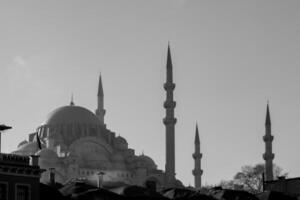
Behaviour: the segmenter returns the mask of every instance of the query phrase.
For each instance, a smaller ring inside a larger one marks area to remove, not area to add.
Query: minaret
[[[201,170],[201,163],[202,153],[200,153],[200,142],[198,128],[197,124],[196,124],[195,141],[195,151],[193,155],[194,161],[194,168],[193,172],[194,178],[194,186],[198,191],[201,187],[201,177],[203,173],[203,170]]]
[[[274,155],[272,152],[272,145],[273,137],[271,134],[271,122],[269,108],[269,104],[267,104],[266,118],[265,125],[265,135],[263,138],[263,139],[265,143],[265,153],[263,154],[263,158],[265,161],[265,171],[266,181],[270,181],[273,180],[273,163]]]
[[[96,111],[95,112],[96,115],[100,121],[101,125],[104,125],[104,117],[106,110],[105,112],[104,105],[104,96],[102,83],[101,74],[100,74],[99,78],[98,91],[98,95],[97,93],[98,99],[98,106]]]
[[[175,88],[175,84],[173,83],[172,64],[170,49],[170,47],[168,44],[167,62],[166,67],[167,71],[166,76],[166,83],[164,84],[164,88],[166,91],[166,100],[164,103],[164,107],[166,110],[166,116],[163,120],[164,125],[165,123],[166,133],[166,154],[165,175],[165,186],[168,187],[174,187],[175,185],[175,130],[175,125],[177,120],[174,116],[174,109],[176,105],[176,103],[173,99],[173,91]]]

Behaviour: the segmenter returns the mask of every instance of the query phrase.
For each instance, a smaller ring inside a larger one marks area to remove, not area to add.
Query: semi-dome
[[[67,124],[72,124],[77,123],[81,124],[100,125],[100,122],[96,115],[87,109],[83,107],[72,105],[68,105],[70,106],[66,106],[60,107],[49,113],[46,119],[42,124],[43,125],[48,125]]]
[[[26,140],[24,140],[18,144],[17,148],[19,148],[24,145],[28,143],[28,141]]]
[[[19,147],[16,151],[12,152],[19,155],[32,155],[36,153],[39,149],[38,145],[36,141],[32,141],[34,142],[28,142],[20,146]],[[42,148],[46,147],[44,146],[46,145],[42,144]]]

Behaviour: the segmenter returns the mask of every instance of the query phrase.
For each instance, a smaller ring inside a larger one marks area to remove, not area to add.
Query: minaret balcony
[[[174,90],[175,88],[175,84],[173,83],[165,83],[164,85],[164,89],[168,91],[169,90]]]
[[[265,142],[272,142],[274,138],[272,135],[267,135],[263,136],[264,143]]]
[[[172,117],[171,118],[167,117],[163,119],[163,123],[166,125],[168,125],[173,124],[171,125],[176,124],[177,120],[176,118]]]
[[[202,157],[202,153],[197,152],[193,154],[193,158],[196,159],[201,159]]]
[[[176,104],[176,102],[171,100],[166,100],[164,103],[164,108],[167,108],[165,109],[170,108],[175,108]]]
[[[99,109],[101,110],[97,109],[95,112],[95,113],[97,116],[104,115],[105,115],[106,111],[105,109]]]
[[[263,154],[263,159],[267,161],[268,160],[273,160],[275,156],[273,153],[267,153]]]
[[[203,173],[203,170],[199,169],[196,169],[192,170],[193,175],[195,176],[199,176],[200,174],[200,177]]]

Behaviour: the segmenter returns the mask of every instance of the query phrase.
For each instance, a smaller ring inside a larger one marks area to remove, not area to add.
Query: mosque
[[[55,173],[55,181],[61,183],[65,183],[73,179],[84,179],[99,182],[100,176],[103,186],[110,187],[120,186],[126,184],[144,186],[158,190],[170,187],[183,187],[183,184],[176,178],[175,167],[175,128],[176,120],[174,112],[176,104],[173,98],[173,92],[175,88],[175,84],[173,81],[173,68],[170,49],[168,45],[166,69],[166,83],[163,85],[166,92],[166,98],[164,105],[166,115],[163,121],[165,128],[166,154],[165,170],[158,169],[153,159],[145,155],[136,155],[134,149],[129,148],[126,139],[107,129],[104,118],[105,114],[104,103],[104,95],[102,82],[100,74],[99,80],[97,98],[97,108],[94,113],[83,107],[74,104],[73,98],[69,105],[63,106],[56,109],[49,113],[45,121],[37,128],[36,132],[29,134],[28,140],[20,142],[13,154],[38,158],[38,165],[44,171],[41,175],[41,182],[48,183],[53,177]],[[265,144],[265,152],[262,157],[265,161],[265,177],[264,185],[266,189],[297,194],[300,187],[300,178],[274,180],[273,173],[273,164],[274,154],[272,150],[272,144],[273,138],[271,130],[271,122],[269,109],[269,105],[267,105],[264,140]],[[200,142],[197,124],[196,126],[194,146],[195,150],[192,156],[194,160],[194,168],[192,171],[194,178],[194,189],[201,189],[201,180],[203,172],[201,165],[202,154],[200,151]]]
[[[13,153],[21,155],[39,155],[39,166],[46,170],[41,176],[41,182],[47,182],[51,173],[55,172],[55,178],[57,182],[64,183],[70,180],[78,178],[83,178],[93,180],[101,171],[103,185],[110,186],[116,186],[122,184],[139,185],[157,189],[169,187],[183,187],[182,183],[175,178],[175,129],[176,119],[174,116],[174,110],[176,103],[173,99],[173,93],[175,86],[173,81],[172,62],[170,48],[168,45],[166,72],[166,83],[163,85],[166,92],[166,100],[163,104],[167,114],[163,120],[166,132],[166,158],[165,171],[158,169],[153,159],[145,155],[136,155],[134,150],[128,147],[126,139],[107,129],[104,118],[105,114],[104,103],[104,95],[102,82],[100,74],[97,97],[97,108],[94,113],[83,107],[74,104],[73,98],[69,104],[58,108],[49,113],[45,121],[38,127],[36,132],[29,134],[28,140],[22,141]],[[201,187],[201,157],[198,130],[196,130],[195,145],[195,152],[192,157],[195,159],[195,168],[193,171],[195,178],[196,189]]]

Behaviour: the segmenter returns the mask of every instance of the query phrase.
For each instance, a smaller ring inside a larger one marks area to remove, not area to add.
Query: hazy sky
[[[101,71],[104,88],[106,116],[105,121],[109,129],[126,138],[130,147],[135,149],[138,155],[143,151],[154,159],[160,168],[164,170],[165,158],[165,129],[161,119],[166,115],[163,106],[165,98],[164,89],[167,44],[170,40],[174,71],[176,109],[175,114],[178,120],[176,127],[176,176],[186,184],[193,184],[193,162],[192,155],[194,148],[195,123],[198,122],[201,143],[203,176],[203,183],[214,184],[223,179],[231,179],[242,165],[263,162],[264,144],[262,140],[267,100],[270,100],[271,117],[274,139],[273,146],[275,157],[274,162],[288,172],[290,177],[300,176],[300,162],[298,158],[300,134],[299,101],[300,67],[300,2],[295,0],[286,1],[268,0],[205,1],[199,0],[151,0],[63,1],[59,0],[39,1],[0,1],[0,66],[1,70],[0,87],[1,94],[0,107],[0,122],[13,126],[12,130],[3,133],[2,142],[2,152],[10,152],[45,120],[47,114],[55,108],[69,104],[71,95],[73,91],[75,104],[86,107],[92,111],[96,109],[96,99],[98,76]]]

